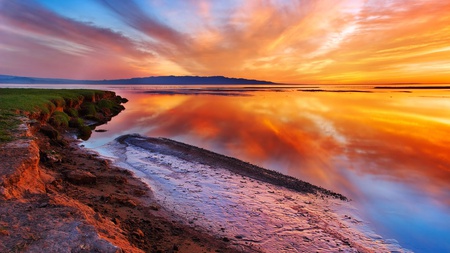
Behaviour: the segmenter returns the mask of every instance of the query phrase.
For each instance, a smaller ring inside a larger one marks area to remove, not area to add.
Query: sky
[[[370,83],[450,83],[450,1],[434,0],[195,0],[16,0],[0,0],[0,74],[39,77],[82,79],[111,79],[166,75],[222,76],[266,80],[283,83],[339,84]]]

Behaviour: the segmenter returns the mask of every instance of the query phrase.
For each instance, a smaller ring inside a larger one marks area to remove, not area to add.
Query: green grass
[[[41,111],[48,112],[48,109],[57,106],[63,106],[71,100],[79,100],[80,96],[87,97],[91,97],[97,94],[102,94],[104,91],[96,90],[72,89],[28,89],[6,88],[4,89],[0,89],[0,110],[16,110],[30,112]]]
[[[10,141],[12,140],[11,131],[12,130],[16,128],[20,122],[17,118],[17,115],[9,111],[5,110],[0,110],[0,142],[5,142]]]
[[[17,116],[29,113],[39,113],[48,114],[57,107],[62,107],[67,104],[80,100],[83,97],[92,97],[98,94],[101,94],[105,91],[96,90],[74,89],[31,89],[9,88],[0,88],[0,142],[3,142],[12,140],[12,131],[14,131],[20,123]],[[62,126],[68,125],[69,119],[69,115],[63,112],[58,112],[52,116],[56,124]],[[69,112],[70,114],[74,114],[74,112]]]
[[[91,102],[84,102],[81,108],[82,110],[82,114],[89,117],[95,117],[95,116],[97,112],[97,108],[95,104]]]
[[[73,128],[79,128],[85,125],[83,119],[76,117],[74,117],[69,120],[69,126]]]
[[[79,136],[77,136],[83,140],[85,140],[89,139],[92,133],[92,129],[88,126],[86,125],[84,125],[78,128],[79,130]]]
[[[98,103],[98,108],[103,111],[108,111],[114,114],[116,114],[120,112],[121,110],[121,106],[120,104],[115,102],[116,101],[106,100],[100,100]]]
[[[55,111],[57,112],[54,112],[50,119],[50,123],[54,126],[57,127],[61,127],[66,128],[69,126],[69,122],[70,118],[65,112]]]
[[[69,108],[64,111],[66,112],[68,116],[73,117],[78,117],[79,115],[78,116],[78,111],[76,109],[72,108]]]

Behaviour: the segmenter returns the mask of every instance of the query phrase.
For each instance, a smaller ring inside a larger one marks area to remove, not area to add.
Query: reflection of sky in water
[[[89,147],[97,146],[125,133],[139,133],[154,136],[164,136],[213,150],[291,175],[344,194],[352,198],[375,228],[387,238],[395,238],[405,247],[418,252],[450,252],[450,140],[447,135],[450,131],[450,99],[430,97],[450,93],[445,91],[415,91],[411,93],[383,92],[367,93],[289,92],[256,92],[249,96],[177,95],[146,94],[117,90],[121,94],[130,99],[126,109],[109,124],[100,128],[108,129],[108,133],[95,133],[92,139],[85,144]]]

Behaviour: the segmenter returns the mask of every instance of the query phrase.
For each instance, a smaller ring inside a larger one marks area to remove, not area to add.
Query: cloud
[[[371,0],[312,0],[278,1],[269,0],[253,1],[172,1],[168,2],[152,1],[141,1],[97,0],[96,4],[99,14],[88,23],[65,17],[65,13],[53,11],[34,2],[16,1],[2,1],[0,9],[1,30],[16,39],[0,39],[2,50],[22,61],[27,59],[14,44],[7,44],[7,40],[27,40],[38,48],[37,44],[55,51],[53,64],[47,58],[48,64],[62,67],[60,75],[69,75],[69,66],[60,63],[73,61],[73,57],[92,65],[86,69],[100,69],[104,78],[178,74],[205,75],[220,75],[287,82],[316,83],[401,82],[416,81],[441,82],[449,81],[450,46],[446,35],[450,32],[450,18],[447,14],[450,4],[445,1],[429,0],[411,2]],[[33,70],[26,67],[26,71],[45,76],[51,71]],[[6,72],[20,73],[20,62]],[[106,16],[115,22],[107,22],[95,22]],[[31,54],[28,59],[38,64],[37,58]],[[9,65],[4,61],[0,61],[1,66]],[[85,76],[94,76],[92,72]]]
[[[101,2],[106,6],[112,10],[126,23],[131,27],[145,34],[151,38],[156,39],[161,42],[172,44],[176,44],[178,48],[179,47],[183,47],[187,44],[189,39],[186,35],[181,33],[159,21],[145,13],[138,7],[134,1],[108,0],[102,0]]]
[[[444,36],[450,31],[450,17],[446,14],[450,6],[449,2],[441,1],[422,1],[407,3],[400,1],[388,1],[384,4],[366,4],[355,18],[356,22],[356,29],[354,33],[341,43],[339,47],[322,57],[335,60],[335,64],[330,65],[321,73],[325,79],[332,80],[342,75],[349,74],[347,81],[354,82],[362,81],[387,82],[394,80],[398,82],[402,81],[409,82],[419,81],[426,82],[433,82],[445,81],[440,64],[436,64],[436,62],[446,61],[450,55],[448,39]],[[407,67],[421,65],[428,68],[424,69],[420,67],[415,68]],[[450,67],[445,71],[450,74]]]
[[[332,23],[337,10],[328,8],[328,1],[292,1],[281,4],[270,1],[249,1],[233,8],[225,9],[217,2],[208,2],[202,1],[197,3],[196,13],[189,14],[202,18],[202,25],[193,31],[187,28],[192,33],[183,33],[168,25],[161,22],[149,12],[143,12],[133,0],[128,2],[108,0],[103,0],[102,3],[116,14],[124,22],[147,36],[148,40],[145,46],[160,56],[173,62],[190,73],[201,75],[218,75],[241,76],[245,73],[252,75],[260,75],[266,71],[271,75],[278,74],[288,76],[306,63],[299,62],[302,56],[322,47],[315,41],[326,35],[326,29],[316,28],[316,22]],[[215,20],[211,21],[211,16],[215,16]],[[332,18],[321,19],[328,16]],[[189,16],[184,18],[189,21]]]
[[[0,30],[2,34],[0,42],[3,57],[0,61],[1,66],[19,74],[26,69],[30,74],[38,76],[79,78],[84,76],[102,78],[109,76],[125,76],[129,74],[132,62],[144,61],[152,57],[151,53],[140,49],[140,43],[110,29],[98,27],[90,23],[79,22],[59,15],[43,8],[34,2],[26,3],[19,1],[4,1],[0,9]],[[136,75],[139,72],[131,69]]]

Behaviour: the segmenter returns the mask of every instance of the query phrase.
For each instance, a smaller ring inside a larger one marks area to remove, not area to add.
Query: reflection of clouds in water
[[[121,120],[124,128],[132,126],[151,136],[161,136],[174,138],[236,157],[307,180],[311,182],[355,197],[359,194],[346,170],[352,170],[357,173],[369,173],[389,180],[408,181],[434,196],[444,196],[448,189],[447,184],[450,180],[448,150],[450,146],[444,135],[448,126],[432,118],[442,119],[442,114],[449,112],[444,110],[437,112],[431,111],[432,106],[416,108],[410,95],[398,94],[395,100],[387,99],[385,94],[350,94],[316,93],[312,94],[292,93],[270,93],[263,92],[251,97],[181,96],[134,94],[130,99],[129,109]]]
[[[391,181],[409,182],[411,184],[415,184],[417,188],[429,193],[435,197],[441,198],[443,194],[449,191],[450,172],[448,171],[450,162],[448,155],[449,142],[444,139],[440,141],[433,141],[435,133],[428,132],[422,133],[427,135],[421,135],[419,129],[414,129],[395,131],[398,126],[391,128],[384,126],[386,129],[378,129],[378,131],[367,131],[371,135],[366,134],[362,137],[354,136],[351,142],[347,153],[351,160],[359,163],[358,170],[368,173],[384,177]],[[423,137],[429,135],[429,139]],[[443,134],[441,138],[445,138]]]
[[[435,118],[442,119],[443,110],[448,115],[449,111],[444,109],[437,112],[436,108],[419,106],[422,102],[412,103],[413,98],[409,97],[384,104],[377,103],[376,106],[363,106],[359,104],[358,109],[350,109],[350,116],[336,119],[335,125],[339,127],[340,132],[348,138],[347,155],[353,164],[354,169],[363,173],[369,173],[390,181],[404,182],[440,201],[446,201],[449,189],[450,173],[449,174],[450,159],[448,155],[450,142],[446,137],[450,126]]]
[[[314,114],[306,112],[305,111],[304,115],[312,120],[316,125],[325,135],[329,135],[337,141],[342,145],[346,145],[347,141],[346,137],[340,133],[338,131],[334,126],[333,122],[332,122],[325,118],[321,116]]]
[[[229,155],[235,156],[251,162],[287,173],[302,178],[309,178],[312,182],[320,185],[331,186],[336,179],[331,179],[330,174],[335,176],[340,174],[334,172],[330,159],[340,152],[340,145],[330,133],[324,133],[317,124],[323,125],[327,122],[323,119],[319,122],[317,116],[313,121],[310,113],[301,113],[305,110],[285,99],[276,100],[270,99],[263,100],[250,98],[240,101],[203,96],[201,98],[191,97],[173,106],[150,117],[144,124],[153,126],[153,130],[147,131],[147,135],[185,138],[198,145],[208,148],[213,148]],[[158,97],[150,96],[147,102],[147,107],[158,107]],[[161,96],[163,100],[170,99],[170,96]],[[331,123],[326,127],[331,130]]]
[[[436,226],[436,221],[448,220],[450,211],[450,156],[450,141],[447,137],[450,125],[447,121],[450,110],[445,101],[426,103],[432,98],[425,98],[416,92],[412,94],[398,93],[394,94],[374,93],[287,92],[281,93],[259,92],[253,96],[243,97],[174,95],[120,94],[130,99],[125,111],[114,118],[112,124],[108,124],[108,134],[137,132],[142,134],[167,137],[205,148],[288,174],[343,194],[354,200],[371,221],[392,237],[408,243],[417,237],[435,241],[435,236],[423,236],[424,230],[429,234],[443,230],[439,235],[442,242],[448,241],[449,231]]]

